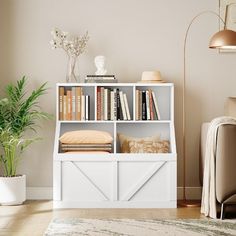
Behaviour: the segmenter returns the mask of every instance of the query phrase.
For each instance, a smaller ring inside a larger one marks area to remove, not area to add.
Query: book
[[[101,120],[101,87],[97,87],[97,120]]]
[[[108,89],[107,96],[107,120],[111,120],[111,91],[112,90]]]
[[[101,87],[101,120],[104,120],[104,87]]]
[[[139,120],[139,90],[136,89],[135,94],[135,120]]]
[[[138,120],[142,120],[142,91],[139,90],[139,116]]]
[[[90,96],[89,95],[85,95],[85,120],[89,120],[90,118]]]
[[[115,89],[113,89],[114,95],[114,120],[117,120],[117,90]]]
[[[117,104],[117,120],[122,120],[123,119],[122,114],[121,105],[120,100],[119,89],[116,89]]]
[[[147,120],[146,104],[146,91],[142,91],[142,120]]]
[[[84,121],[85,119],[85,95],[82,95],[81,98],[81,120]]]
[[[81,120],[81,87],[76,87],[76,120]]]
[[[67,120],[67,95],[64,95],[63,104],[63,120]]]
[[[75,112],[76,108],[76,98],[75,100],[76,92],[75,94],[76,90],[76,87],[72,87],[72,94],[71,92],[72,96],[72,103],[71,101],[72,105],[72,117],[71,115],[72,120],[76,120],[76,110]]]
[[[129,108],[127,99],[127,95],[125,93],[123,94],[124,98],[125,110],[126,110],[127,120],[131,120],[131,118]]]
[[[110,94],[111,99],[110,104],[110,120],[115,120],[114,117],[115,110],[114,112],[115,106],[115,102],[114,91],[111,91]]]
[[[67,116],[66,120],[71,120],[72,118],[72,91],[71,90],[67,90]]]
[[[86,78],[98,78],[111,79],[111,78],[115,79],[115,75],[87,75]]]
[[[108,89],[105,88],[104,91],[104,120],[108,120]]]
[[[150,110],[150,119],[153,120],[154,120],[155,116],[154,118],[154,114],[153,107],[154,109],[153,105],[152,92],[152,91],[153,90],[149,89],[149,96]]]
[[[65,90],[64,92],[64,87],[59,87],[59,120],[64,120],[64,110],[63,112],[64,104],[64,94]]]
[[[147,120],[148,120],[152,119],[150,117],[150,104],[149,95],[149,91],[146,91],[146,110]]]
[[[127,116],[125,108],[124,99],[123,93],[121,90],[119,93],[120,99],[121,107],[123,118],[123,120],[127,120]]]
[[[157,116],[157,120],[160,120],[161,119],[160,112],[158,106],[156,97],[154,92],[152,90],[152,95],[155,109]]]

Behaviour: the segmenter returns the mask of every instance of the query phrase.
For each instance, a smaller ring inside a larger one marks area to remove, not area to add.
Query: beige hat
[[[145,71],[142,73],[142,77],[141,81],[137,82],[140,83],[163,83],[166,81],[162,80],[162,79],[160,71]]]

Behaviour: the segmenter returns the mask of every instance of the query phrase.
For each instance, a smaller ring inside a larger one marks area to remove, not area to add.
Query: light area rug
[[[194,236],[220,236],[218,235],[227,236],[236,236],[236,220],[222,220],[224,221],[216,220],[199,219],[171,220],[145,220],[123,219],[91,219],[69,218],[63,219],[53,219],[44,235],[47,236],[75,236],[79,235],[84,236],[171,236],[181,236],[185,235]]]

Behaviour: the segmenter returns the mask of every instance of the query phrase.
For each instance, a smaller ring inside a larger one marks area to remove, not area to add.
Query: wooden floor
[[[57,217],[65,218],[68,217],[93,218],[99,218],[97,219],[108,218],[120,218],[143,219],[159,219],[163,218],[167,219],[186,218],[204,218],[200,213],[200,208],[189,208],[167,209],[64,209],[52,210],[52,201],[27,201],[24,205],[18,206],[0,206],[0,236],[34,236],[43,235],[43,234],[52,218]]]

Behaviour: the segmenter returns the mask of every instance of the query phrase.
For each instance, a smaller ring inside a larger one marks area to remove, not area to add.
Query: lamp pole
[[[196,207],[200,205],[199,201],[193,200],[188,200],[186,196],[186,100],[185,102],[186,94],[186,48],[189,31],[192,25],[195,21],[196,19],[205,14],[211,14],[215,15],[221,20],[224,25],[224,30],[226,26],[224,21],[220,16],[220,15],[213,11],[203,11],[195,16],[191,21],[189,24],[185,34],[184,43],[184,66],[183,71],[184,69],[183,78],[183,89],[182,104],[183,108],[182,113],[182,126],[183,146],[183,194],[183,201],[181,202],[180,203],[181,206],[188,207]]]

